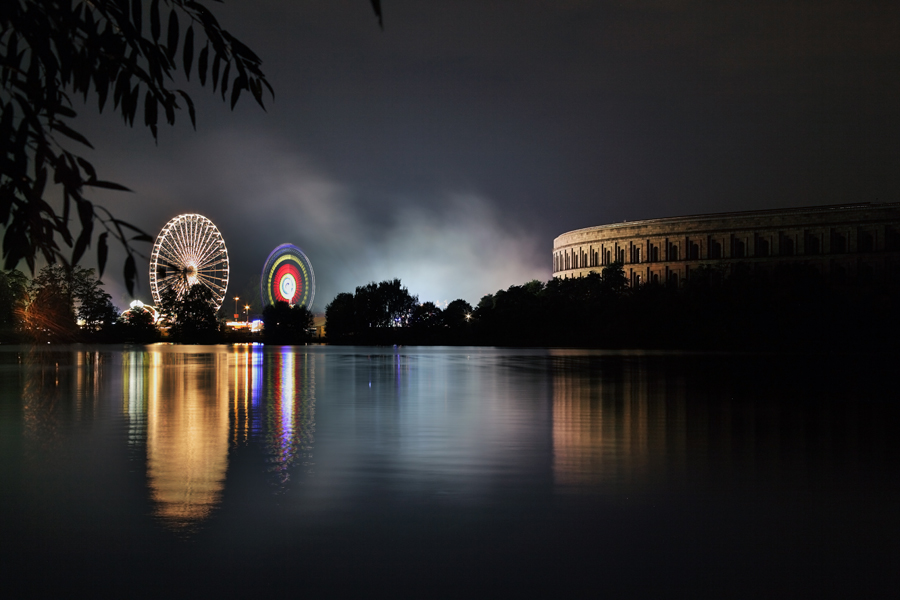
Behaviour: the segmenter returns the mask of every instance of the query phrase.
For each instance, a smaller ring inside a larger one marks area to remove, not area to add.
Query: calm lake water
[[[546,349],[199,346],[0,347],[0,567],[7,597],[98,594],[121,597],[234,597],[277,594],[293,597],[752,597],[893,596],[900,585],[900,456],[898,399],[893,359],[627,353]]]

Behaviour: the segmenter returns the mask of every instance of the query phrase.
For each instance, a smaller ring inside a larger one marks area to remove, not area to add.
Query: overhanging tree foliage
[[[76,115],[73,98],[94,99],[100,112],[110,106],[129,126],[142,121],[156,139],[160,119],[174,125],[177,111],[186,107],[191,121],[195,125],[194,105],[188,93],[174,86],[174,73],[183,67],[185,80],[194,75],[204,87],[208,84],[234,107],[242,92],[249,91],[262,107],[264,90],[273,91],[260,68],[261,58],[220,26],[213,14],[199,2],[188,0],[3,0],[0,4],[0,221],[5,228],[2,250],[7,270],[24,260],[34,273],[36,257],[43,256],[48,263],[76,264],[92,242],[95,224],[103,226],[95,244],[101,275],[107,259],[109,235],[120,242],[127,254],[123,276],[130,292],[136,276],[133,241],[151,242],[152,238],[137,227],[114,217],[109,211],[92,203],[85,195],[86,186],[127,191],[124,186],[101,179],[92,164],[68,149],[73,143],[92,148],[88,139],[69,124]],[[52,184],[60,185],[59,200],[49,191]]]

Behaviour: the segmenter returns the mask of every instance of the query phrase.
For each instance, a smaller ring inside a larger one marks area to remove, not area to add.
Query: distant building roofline
[[[716,219],[797,214],[823,213],[867,209],[885,209],[894,208],[900,210],[900,202],[882,203],[861,202],[859,203],[845,203],[830,205],[824,205],[797,207],[714,213],[705,213],[618,222],[576,229],[564,232],[555,238],[555,241],[562,237],[582,232],[654,224],[661,224],[689,221],[693,222]]]

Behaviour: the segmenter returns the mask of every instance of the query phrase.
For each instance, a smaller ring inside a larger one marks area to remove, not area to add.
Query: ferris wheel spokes
[[[176,217],[167,223],[158,236],[151,255],[150,274],[151,291],[157,303],[167,290],[173,290],[178,297],[182,296],[194,285],[201,283],[212,292],[218,309],[224,300],[229,278],[229,261],[226,247],[219,231],[208,218],[196,214],[187,214]]]

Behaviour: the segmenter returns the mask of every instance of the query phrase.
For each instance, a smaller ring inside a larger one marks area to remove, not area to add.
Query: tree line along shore
[[[307,308],[279,303],[265,307],[263,314],[266,336],[254,338],[229,330],[219,312],[211,291],[203,285],[194,285],[181,297],[172,288],[163,294],[154,311],[141,307],[119,313],[93,269],[54,264],[43,268],[30,280],[18,270],[0,271],[0,343],[150,343],[161,341],[180,343],[219,343],[236,341],[263,340],[280,343],[302,343],[309,340],[313,317]]]
[[[358,287],[355,294],[340,294],[326,309],[329,343],[475,344],[482,345],[752,351],[881,352],[895,350],[900,329],[900,318],[897,313],[900,286],[880,284],[862,278],[838,280],[826,277],[807,265],[781,265],[768,271],[739,264],[729,272],[709,267],[693,271],[690,279],[677,286],[657,284],[629,285],[620,262],[583,277],[529,282],[484,296],[475,308],[458,299],[442,311],[429,303],[412,306],[396,300],[398,282],[383,292],[383,301],[373,303],[383,284]]]
[[[238,341],[297,344],[319,341],[334,344],[373,345],[479,345],[748,351],[889,352],[896,350],[900,321],[897,311],[900,286],[857,279],[835,281],[804,265],[783,265],[767,271],[739,265],[728,272],[711,268],[699,269],[678,286],[650,284],[629,287],[620,262],[583,277],[529,282],[484,296],[475,307],[460,298],[442,308],[432,302],[421,302],[397,279],[357,287],[354,293],[340,293],[326,306],[325,337],[313,339],[313,315],[304,307],[278,303],[264,308],[262,333],[232,332],[217,315],[211,295],[201,286],[195,286],[180,299],[171,293],[160,302],[158,323],[147,311],[129,311],[121,316],[91,269],[46,266],[31,281],[18,271],[0,272],[0,342],[137,342],[224,343]]]

